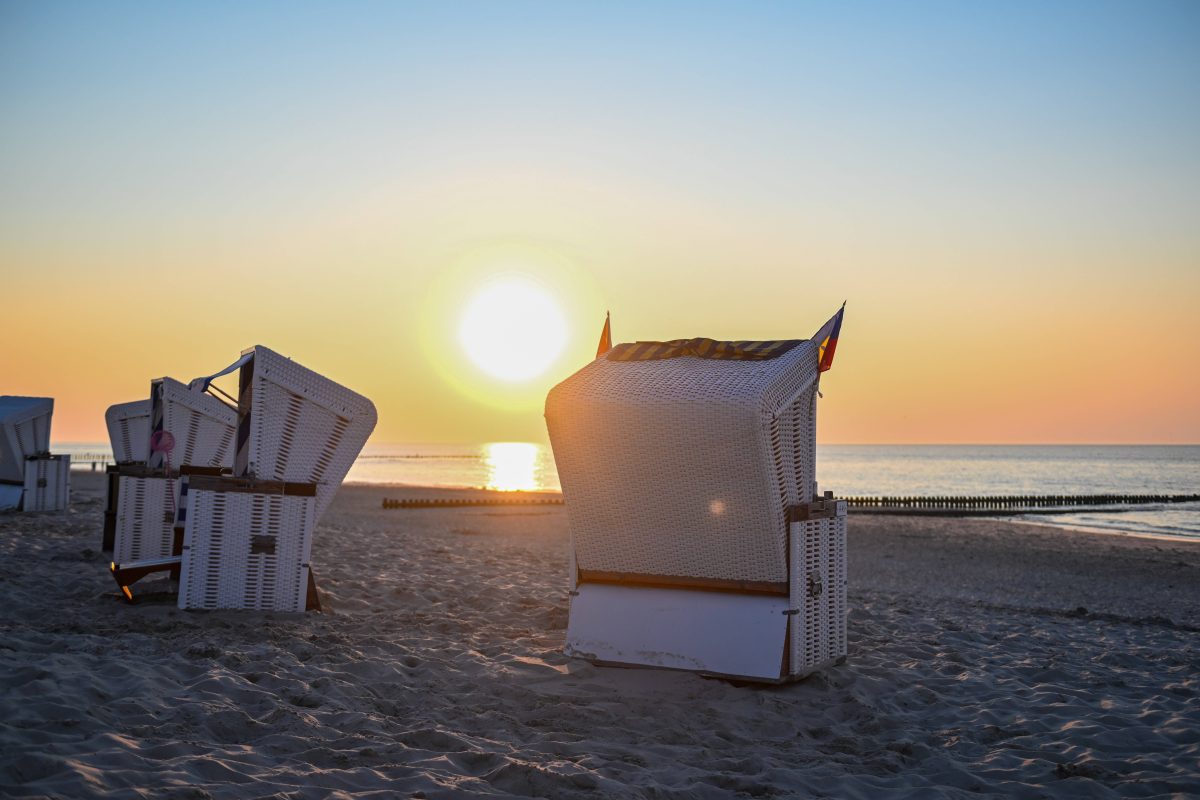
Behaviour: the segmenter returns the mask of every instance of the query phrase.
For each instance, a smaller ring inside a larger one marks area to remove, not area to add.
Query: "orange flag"
[[[596,356],[598,358],[608,352],[612,347],[610,321],[610,317],[608,312],[606,312],[606,318],[600,339]]]

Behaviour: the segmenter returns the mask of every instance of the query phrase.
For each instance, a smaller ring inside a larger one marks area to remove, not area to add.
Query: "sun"
[[[567,339],[567,323],[559,302],[537,282],[524,276],[504,276],[488,282],[470,298],[463,310],[458,331],[460,344],[471,362],[487,375],[508,382],[527,381],[544,373],[563,352]]]

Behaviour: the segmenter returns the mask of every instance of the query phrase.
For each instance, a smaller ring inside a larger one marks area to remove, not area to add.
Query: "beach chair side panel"
[[[123,563],[162,558],[172,555],[173,533],[176,507],[179,501],[179,480],[174,478],[123,476],[117,482],[118,499],[112,561]]]
[[[847,567],[845,502],[838,502],[839,513],[835,516],[793,523],[790,590],[793,606],[799,612],[792,615],[789,637],[791,643],[790,670],[792,677],[800,677],[839,662],[847,656]]]
[[[51,512],[65,510],[69,502],[70,455],[44,455],[27,460],[22,505],[23,510],[29,512]]]

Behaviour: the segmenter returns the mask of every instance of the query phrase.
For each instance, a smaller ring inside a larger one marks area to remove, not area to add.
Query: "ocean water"
[[[1200,494],[1200,446],[819,445],[817,475],[821,488],[846,496],[910,496],[1050,494]],[[348,475],[348,481],[446,487],[480,487],[504,490],[560,490],[550,447],[544,443],[502,442],[473,445],[369,444]],[[1200,538],[1200,504],[1113,507],[1058,515],[1032,514],[1021,517],[1027,521],[1116,532]],[[56,450],[76,456],[109,453],[106,444],[56,444]]]

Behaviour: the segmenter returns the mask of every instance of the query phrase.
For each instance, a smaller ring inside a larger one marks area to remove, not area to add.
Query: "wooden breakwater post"
[[[952,516],[1022,514],[1037,510],[1046,513],[1067,513],[1083,507],[1101,509],[1106,506],[1190,503],[1200,502],[1200,494],[1110,494],[1083,495],[1016,495],[994,496],[865,496],[844,498],[852,511],[883,514],[938,514]]]
[[[397,499],[383,498],[382,508],[389,509],[455,508],[498,506],[556,506],[563,505],[563,499],[560,497],[490,496],[469,498],[434,498]]]
[[[1200,494],[1097,494],[1089,495],[935,496],[864,496],[844,498],[852,511],[887,514],[918,514],[977,515],[981,516],[1026,513],[1032,510],[1063,513],[1082,507],[1092,507],[1200,502]],[[382,499],[382,509],[415,509],[502,506],[558,506],[564,503],[562,496],[531,496],[503,493],[466,498],[442,498]]]

